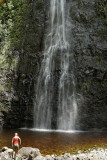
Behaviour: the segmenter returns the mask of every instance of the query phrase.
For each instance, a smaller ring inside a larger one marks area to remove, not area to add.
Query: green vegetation
[[[1,48],[5,48],[5,52],[6,52],[6,48],[11,49],[18,49],[18,51],[20,46],[20,49],[23,44],[22,42],[23,42],[25,34],[25,24],[27,20],[27,9],[29,6],[27,2],[28,2],[28,0],[22,1],[24,0],[18,0],[20,1],[14,0],[8,0],[10,1],[4,0],[3,4],[1,4],[0,9],[1,14],[0,15],[0,43],[1,41],[0,46]],[[10,45],[7,48],[6,44]]]
[[[4,69],[12,67],[13,68],[16,63],[17,59],[17,56],[15,51],[19,51],[20,52],[24,46],[25,39],[26,33],[26,26],[29,12],[28,11],[28,7],[30,11],[30,7],[31,5],[29,2],[31,1],[27,0],[18,0],[20,1],[14,0],[4,0],[2,4],[0,4],[0,54],[1,52],[0,62],[1,66],[5,68]],[[8,67],[5,67],[6,66]]]
[[[105,0],[98,0],[96,6],[96,10],[98,15],[103,18],[105,24],[107,25],[107,1]]]
[[[40,44],[42,32],[42,26],[44,13],[44,4],[44,0],[36,0],[36,3],[30,0],[4,0],[2,4],[0,4],[0,71],[2,75],[2,76],[5,80],[5,87],[6,85],[9,89],[11,85],[10,81],[13,81],[9,79],[10,76],[13,80],[14,78],[15,72],[20,68],[22,72],[25,72],[24,68],[28,68],[27,65],[29,62],[29,54],[36,53],[40,48]],[[9,73],[9,77],[8,77],[5,76]],[[4,81],[2,80],[0,79],[0,81]]]
[[[0,84],[0,90],[4,90],[5,87],[9,89],[9,90],[11,89],[12,79],[9,78],[9,76],[6,76],[9,74],[11,78],[14,72],[15,67],[17,66],[18,56],[14,51],[15,49],[15,43],[17,46],[18,44],[18,43],[16,44],[17,40],[16,35],[13,36],[14,25],[16,24],[15,20],[17,19],[18,21],[18,16],[17,18],[16,13],[19,14],[19,12],[17,10],[22,0],[19,1],[15,0],[4,0],[2,4],[0,4],[0,71],[2,75],[2,78],[0,80],[2,84]],[[17,28],[18,30],[18,27]]]

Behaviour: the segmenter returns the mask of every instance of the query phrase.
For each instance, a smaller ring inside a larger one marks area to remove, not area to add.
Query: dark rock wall
[[[78,117],[80,128],[84,130],[87,130],[95,128],[100,129],[107,129],[107,102],[106,98],[107,92],[107,72],[106,53],[107,49],[106,36],[107,35],[106,28],[105,19],[101,18],[102,17],[97,14],[98,3],[95,2],[97,1],[80,0],[82,1],[76,0],[72,0],[71,5],[70,15],[71,19],[71,49],[74,54],[75,58],[75,71],[77,82],[77,91],[78,95],[80,93],[82,97],[80,100],[80,105],[79,103],[78,108],[79,115]]]
[[[106,48],[106,31],[105,14],[102,16],[98,11],[98,4],[95,0],[91,1],[87,0],[67,0],[67,4],[69,8],[69,19],[71,23],[69,30],[69,41],[71,45],[71,54],[74,53],[75,63],[75,74],[77,86],[78,116],[77,125],[80,129],[87,130],[96,128],[99,129],[107,130],[107,109],[106,105],[107,85],[107,79]],[[34,88],[34,84],[38,75],[40,68],[42,56],[43,46],[44,34],[48,25],[48,16],[45,16],[48,10],[49,0],[26,0],[24,6],[24,14],[20,15],[22,18],[22,22],[20,26],[14,25],[12,34],[11,35],[11,39],[17,38],[16,34],[21,36],[17,37],[20,41],[20,44],[18,40],[12,41],[14,46],[13,52],[14,54],[14,58],[18,57],[16,68],[12,70],[12,73],[6,69],[7,77],[5,78],[4,74],[0,74],[0,90],[2,90],[0,93],[0,104],[2,107],[0,114],[1,119],[1,123],[4,127],[9,128],[28,126],[31,127],[33,124],[33,106]],[[7,86],[7,90],[4,91],[2,87],[3,79],[9,82]],[[16,32],[18,27],[20,28],[19,32]],[[11,86],[9,91],[10,82],[12,82]],[[2,69],[0,65],[0,73]],[[20,24],[15,21],[15,24]]]
[[[11,120],[10,124],[5,124],[11,127],[11,123],[13,123],[13,119],[16,118],[13,125],[12,126],[17,125],[17,127],[24,126],[28,127],[29,126],[31,127],[33,124],[33,106],[34,86],[34,81],[36,80],[40,65],[41,57],[41,52],[43,47],[42,45],[42,41],[44,33],[45,17],[45,7],[44,0],[40,0],[36,1],[27,1],[29,7],[27,10],[28,14],[27,15],[27,19],[24,26],[25,26],[24,40],[23,45],[21,49],[23,49],[21,51],[17,69],[17,77],[14,86],[14,97],[13,97],[11,105],[12,109]],[[29,2],[30,2],[31,6],[29,6]]]
[[[36,1],[28,0],[24,0],[16,9],[16,15],[15,19],[12,19],[14,23],[12,30],[10,34],[11,38],[11,47],[18,56],[17,65],[15,69],[15,74],[13,77],[12,89],[8,92],[13,94],[12,95],[10,101],[10,105],[9,107],[7,103],[7,110],[5,109],[6,107],[5,103],[2,103],[4,107],[3,108],[1,112],[1,118],[3,127],[8,128],[14,128],[32,125],[33,123],[32,119],[33,119],[33,107],[34,85],[34,81],[36,78],[39,70],[41,58],[41,51],[43,47],[43,43],[42,42],[44,33],[45,25],[45,10],[46,6],[45,5],[44,0],[34,0]],[[17,10],[20,8],[21,12]],[[6,101],[5,98],[4,96],[4,101]]]

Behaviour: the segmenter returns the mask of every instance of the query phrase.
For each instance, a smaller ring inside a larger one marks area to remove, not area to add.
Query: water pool
[[[24,129],[15,129],[13,130],[1,130],[0,133],[0,148],[6,146],[11,148],[11,140],[14,135],[15,132],[17,132],[21,138],[22,139],[22,143],[21,147],[25,147],[30,146],[30,147],[39,148],[41,153],[44,155],[49,154],[55,154],[59,155],[65,153],[65,152],[69,153],[74,154],[78,152],[78,150],[82,150],[82,152],[86,152],[88,149],[99,148],[97,147],[107,148],[107,132],[101,132],[97,133],[93,132],[71,132],[66,133],[62,132],[50,132],[41,130],[43,132],[39,131]]]

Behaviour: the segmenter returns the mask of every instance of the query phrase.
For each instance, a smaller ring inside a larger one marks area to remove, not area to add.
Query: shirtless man
[[[12,139],[12,145],[13,149],[14,153],[13,151],[13,156],[17,155],[16,154],[17,151],[18,153],[19,149],[19,145],[21,145],[21,140],[19,136],[18,137],[18,133],[15,133],[15,135]]]

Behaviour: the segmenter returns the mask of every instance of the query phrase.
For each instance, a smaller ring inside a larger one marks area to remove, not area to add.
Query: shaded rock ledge
[[[24,147],[20,149],[19,152],[16,157],[16,160],[107,160],[107,149],[99,148],[97,150],[93,150],[88,153],[81,153],[81,151],[79,151],[77,155],[72,155],[69,153],[64,153],[64,154],[60,156],[54,155],[50,155],[42,156],[42,155],[39,150],[40,149],[29,147]],[[12,155],[13,149],[11,149],[7,147],[3,147],[0,152],[0,160],[12,160]]]

